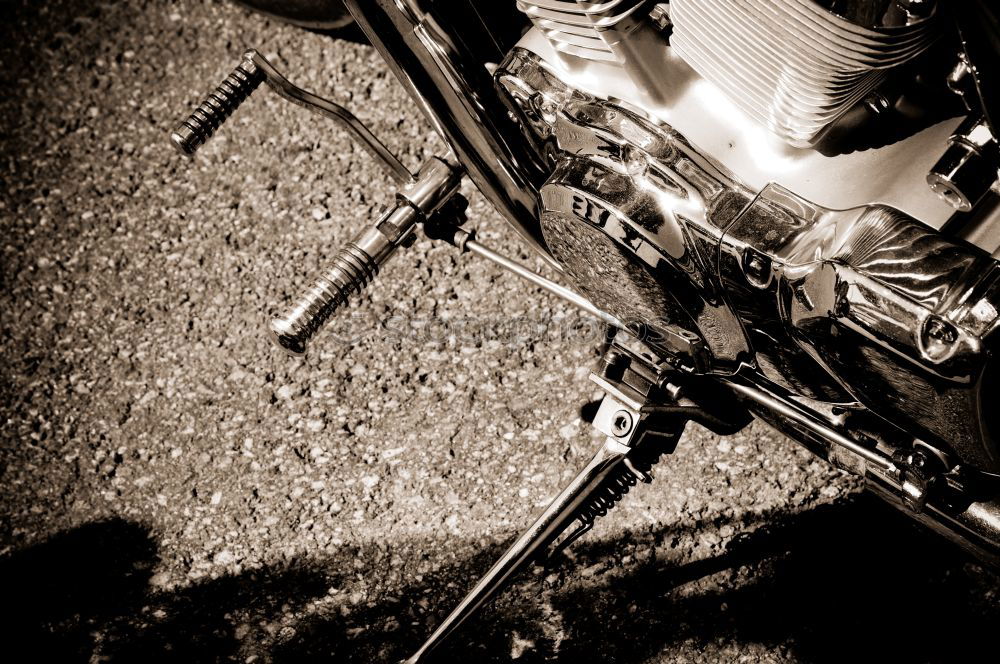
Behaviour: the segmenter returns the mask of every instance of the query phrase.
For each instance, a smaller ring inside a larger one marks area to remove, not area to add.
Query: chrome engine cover
[[[867,409],[921,440],[955,453],[964,462],[984,471],[1000,472],[1000,455],[995,444],[1000,416],[988,406],[997,397],[995,354],[1000,346],[1000,264],[977,248],[951,241],[897,209],[868,201],[843,210],[831,209],[777,184],[748,184],[695,146],[681,131],[638,105],[589,93],[566,81],[567,74],[529,50],[516,48],[495,73],[496,84],[553,173],[540,190],[542,229],[548,246],[583,293],[617,317],[650,332],[651,343],[683,370],[726,374],[750,369],[790,394],[850,409]]]
[[[569,87],[603,98],[618,99],[667,124],[684,135],[688,141],[751,189],[759,190],[772,183],[787,188],[813,203],[832,209],[844,209],[880,203],[897,209],[939,230],[955,211],[926,186],[926,176],[945,148],[961,118],[947,119],[907,138],[879,148],[828,156],[813,149],[790,146],[748,115],[715,85],[703,78],[664,44],[645,53],[656,72],[657,90],[653,94],[618,65],[594,61],[568,66],[542,33],[534,29],[525,34],[517,46],[537,54]]]

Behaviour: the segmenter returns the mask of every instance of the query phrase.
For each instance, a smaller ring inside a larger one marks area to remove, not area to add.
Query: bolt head
[[[540,93],[536,93],[533,97],[532,100],[538,113],[545,122],[549,124],[555,123],[559,109],[559,104],[554,100]]]
[[[771,264],[769,259],[755,251],[748,249],[745,253],[743,259],[743,267],[744,273],[748,281],[754,286],[758,288],[765,288],[769,285],[770,281]]]
[[[665,3],[660,3],[653,8],[650,14],[650,18],[653,24],[658,30],[663,31],[672,26],[669,11],[669,6]]]
[[[640,150],[631,146],[626,146],[622,151],[621,160],[626,171],[631,177],[639,177],[645,174],[648,164],[644,155]]]
[[[633,421],[632,415],[627,411],[623,410],[619,410],[612,417],[611,429],[613,434],[618,437],[623,437],[632,431]]]
[[[928,320],[926,329],[929,337],[944,343],[954,343],[957,338],[957,334],[954,328],[938,318],[932,318]]]

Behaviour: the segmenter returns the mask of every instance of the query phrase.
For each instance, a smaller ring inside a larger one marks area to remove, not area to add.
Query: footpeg
[[[245,53],[241,62],[189,117],[180,123],[170,136],[171,143],[185,156],[193,156],[263,81],[274,91],[289,101],[337,122],[363,147],[370,153],[393,180],[400,185],[414,184],[413,176],[392,152],[355,116],[343,106],[296,86],[275,69],[273,65],[256,50],[250,49]]]
[[[380,217],[374,224],[363,230],[334,257],[333,264],[317,278],[312,286],[284,316],[272,320],[270,328],[273,339],[283,349],[291,355],[302,355],[306,350],[308,342],[333,314],[348,301],[351,295],[358,294],[373,281],[382,266],[411,235],[417,224],[423,222],[437,211],[456,194],[462,174],[440,158],[432,158],[424,165],[413,184],[406,186],[397,193],[396,205]]]
[[[233,71],[206,99],[188,118],[180,123],[170,136],[171,143],[184,155],[193,156],[200,147],[208,141],[215,132],[264,80],[265,76],[262,70],[255,65],[249,51],[242,61]]]
[[[368,151],[399,187],[394,205],[373,224],[366,228],[335,256],[331,265],[314,281],[312,286],[285,315],[271,321],[270,330],[273,340],[290,355],[303,355],[309,341],[336,311],[371,283],[387,260],[410,238],[416,225],[426,221],[451,200],[455,199],[462,177],[462,170],[437,157],[428,160],[415,177],[355,116],[342,106],[293,85],[256,51],[251,49],[245,53],[241,62],[189,117],[180,123],[170,136],[171,143],[184,155],[193,156],[263,81],[283,98],[336,121],[363,147]]]

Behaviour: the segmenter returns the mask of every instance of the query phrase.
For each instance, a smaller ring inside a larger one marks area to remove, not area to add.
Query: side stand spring
[[[575,517],[578,522],[577,527],[569,533],[554,546],[547,557],[551,560],[591,529],[598,518],[606,516],[639,482],[648,483],[653,480],[649,472],[666,450],[655,444],[646,443],[640,445],[620,464],[615,467],[579,508]]]

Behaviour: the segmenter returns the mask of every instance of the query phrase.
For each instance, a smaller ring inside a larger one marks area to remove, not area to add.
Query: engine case
[[[751,370],[777,388],[801,398],[874,413],[914,437],[956,454],[963,462],[986,472],[1000,472],[997,449],[998,415],[990,406],[997,398],[995,356],[1000,338],[1000,265],[982,250],[950,239],[892,207],[871,204],[838,211],[815,204],[779,185],[748,186],[665,122],[626,102],[605,99],[569,85],[535,53],[516,48],[494,74],[498,88],[553,173],[540,189],[542,230],[548,246],[584,295],[630,325],[683,371],[729,374]]]

